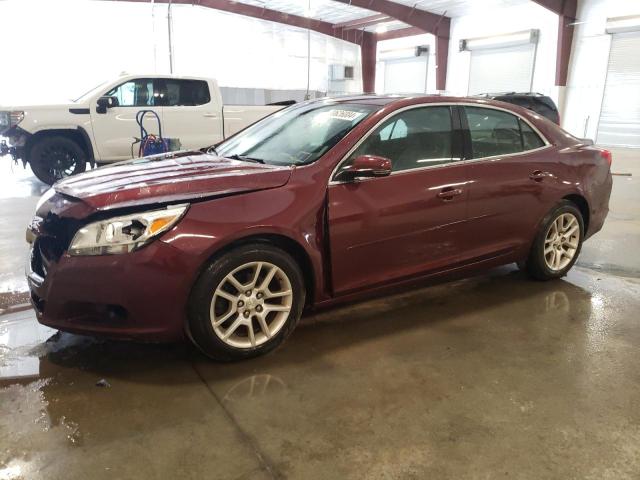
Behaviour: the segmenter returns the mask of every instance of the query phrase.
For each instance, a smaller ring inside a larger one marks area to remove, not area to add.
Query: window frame
[[[542,150],[553,146],[546,136],[542,134],[538,128],[525,118],[508,109],[496,106],[470,102],[434,102],[410,105],[390,112],[369,129],[347,152],[338,162],[331,172],[328,185],[338,185],[350,182],[334,180],[342,166],[349,158],[355,150],[385,122],[395,115],[411,109],[439,106],[447,106],[451,109],[453,129],[452,155],[460,159],[452,162],[409,169],[392,172],[389,176],[400,175],[432,169],[444,168],[474,162],[501,159]],[[509,154],[472,158],[471,139],[464,110],[464,106],[484,108],[502,111],[513,115],[519,120],[525,122],[542,140],[544,145],[538,148]],[[358,182],[377,180],[377,177],[359,179]]]

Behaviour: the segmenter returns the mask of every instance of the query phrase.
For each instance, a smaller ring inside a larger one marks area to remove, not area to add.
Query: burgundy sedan
[[[32,302],[40,322],[58,329],[85,334],[158,340],[189,338],[204,352],[215,359],[230,360],[254,356],[274,349],[292,332],[304,309],[351,299],[400,283],[518,262],[532,277],[542,280],[563,277],[576,261],[583,241],[601,229],[607,213],[612,182],[610,153],[574,137],[539,115],[514,105],[487,100],[433,96],[411,97],[365,95],[300,103],[276,113],[204,153],[184,152],[138,159],[95,170],[58,182],[41,200],[27,234],[33,245],[28,271]]]

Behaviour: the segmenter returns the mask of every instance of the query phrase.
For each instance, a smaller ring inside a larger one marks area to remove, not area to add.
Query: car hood
[[[177,152],[136,159],[103,167],[59,181],[54,186],[55,191],[63,195],[81,200],[94,210],[103,210],[149,204],[197,200],[280,187],[286,184],[291,174],[291,168],[232,160],[198,152]]]

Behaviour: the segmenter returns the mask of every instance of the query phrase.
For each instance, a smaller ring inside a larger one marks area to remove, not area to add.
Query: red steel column
[[[569,64],[572,47],[572,43],[574,31],[574,26],[575,18],[565,15],[559,15],[558,24],[558,33],[555,82],[556,86],[566,86],[567,84]]]
[[[375,91],[376,58],[377,42],[375,34],[370,32],[363,32],[362,40],[360,45],[361,49],[362,78],[363,84],[363,92],[367,93],[371,93]]]
[[[441,36],[436,36],[436,90],[441,91],[446,90],[446,84],[448,60],[449,42],[448,34],[447,37]]]

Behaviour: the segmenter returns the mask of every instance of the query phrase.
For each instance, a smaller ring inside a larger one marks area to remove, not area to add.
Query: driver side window
[[[430,106],[407,110],[396,115],[387,120],[377,128],[367,138],[350,156],[341,169],[349,167],[355,158],[361,155],[375,155],[390,159],[392,164],[392,171],[401,171],[448,163],[455,161],[452,155],[452,145],[453,133],[451,111],[449,106]]]
[[[105,96],[111,96],[116,98],[118,102],[118,106],[125,107],[146,107],[155,105],[155,96],[153,79],[136,79],[124,83],[107,92]]]

